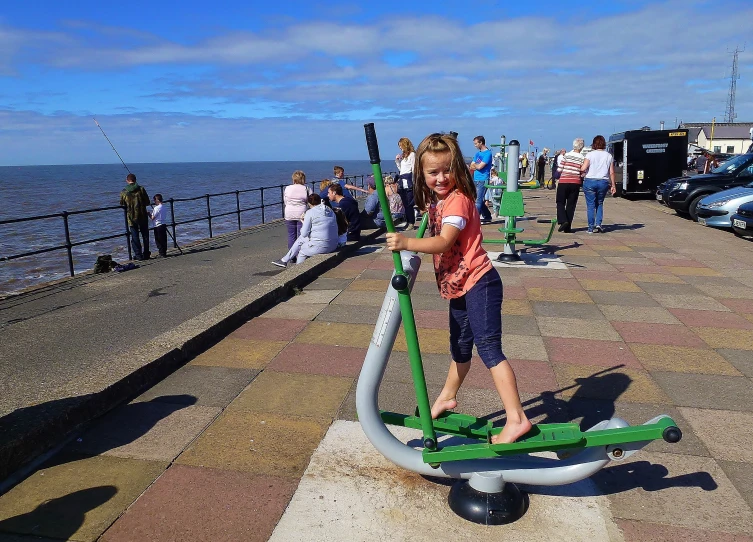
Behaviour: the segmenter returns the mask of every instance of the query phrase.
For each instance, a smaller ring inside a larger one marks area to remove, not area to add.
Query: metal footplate
[[[434,421],[434,430],[439,433],[459,436],[482,441],[476,444],[465,444],[442,447],[440,442],[435,450],[423,449],[423,461],[431,465],[449,461],[502,457],[536,452],[602,446],[609,446],[663,439],[669,442],[678,442],[682,435],[674,420],[668,416],[661,416],[643,425],[612,429],[582,431],[577,423],[544,424],[536,425],[525,435],[512,444],[491,444],[491,438],[503,430],[499,427],[494,427],[490,421],[448,411]],[[412,428],[421,429],[420,417],[381,411],[381,416],[384,423]]]

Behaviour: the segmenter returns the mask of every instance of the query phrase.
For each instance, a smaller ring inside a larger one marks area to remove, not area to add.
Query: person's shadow
[[[14,533],[26,535],[45,536],[52,536],[56,538],[69,539],[84,523],[86,513],[100,506],[116,495],[117,489],[113,486],[97,486],[73,492],[64,496],[46,501],[37,506],[34,510],[0,521],[0,533]]]

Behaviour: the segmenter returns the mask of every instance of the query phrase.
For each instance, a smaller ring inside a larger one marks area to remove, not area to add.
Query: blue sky
[[[130,1],[116,4],[87,0],[75,2],[5,2],[0,17],[0,165],[111,163],[118,160],[91,118],[96,117],[126,162],[367,159],[362,124],[375,122],[383,157],[393,157],[399,137],[407,136],[416,143],[433,131],[457,131],[465,152],[473,152],[472,138],[479,134],[496,143],[502,134],[539,147],[568,147],[572,139],[649,126],[657,128],[660,122],[724,120],[733,48],[750,40],[753,5],[747,0],[692,1],[615,1],[577,6],[560,2],[541,1],[513,9],[502,1],[326,2],[196,2]],[[739,121],[753,121],[753,42],[740,54],[736,106]]]

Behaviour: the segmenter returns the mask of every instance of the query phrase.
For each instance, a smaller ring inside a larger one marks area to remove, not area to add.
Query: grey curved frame
[[[422,452],[398,440],[387,428],[381,418],[377,402],[379,389],[384,373],[401,321],[398,294],[390,284],[387,292],[357,385],[356,396],[357,413],[364,432],[374,447],[388,459],[400,467],[428,476],[462,479],[476,479],[487,474],[507,482],[549,486],[569,484],[589,477],[611,461],[608,447],[597,447],[587,448],[566,459],[553,459],[524,455],[495,459],[468,460],[443,463],[436,469],[423,462]],[[421,263],[416,253],[402,252],[401,256],[405,273],[409,276],[411,290]],[[617,417],[601,422],[589,430],[628,427],[627,422]],[[630,456],[649,442],[640,442],[620,446],[625,452],[620,459]]]

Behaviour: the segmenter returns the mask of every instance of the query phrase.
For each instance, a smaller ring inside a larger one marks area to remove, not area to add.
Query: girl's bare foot
[[[532,423],[526,418],[524,418],[517,422],[512,422],[508,420],[505,425],[502,432],[492,437],[492,444],[508,443],[512,443],[532,429]]]
[[[435,402],[431,409],[431,413],[432,419],[436,419],[443,413],[448,410],[451,410],[457,407],[457,400],[454,398],[448,399],[444,399],[440,396]]]

